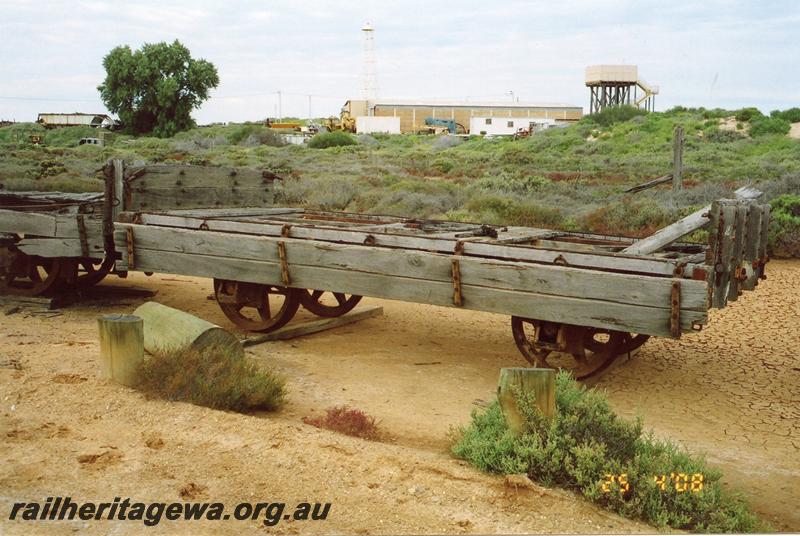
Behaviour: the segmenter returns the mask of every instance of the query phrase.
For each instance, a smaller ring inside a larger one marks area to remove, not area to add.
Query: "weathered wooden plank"
[[[161,164],[141,167],[128,168],[125,172],[127,192],[125,210],[168,210],[178,208],[199,208],[233,206],[253,206],[268,205],[272,203],[274,194],[273,181],[276,176],[251,169],[242,169],[198,166]]]
[[[135,187],[142,185],[164,187],[172,186],[213,187],[220,185],[229,186],[241,185],[272,184],[273,180],[270,175],[265,177],[261,171],[245,168],[188,165],[184,164],[154,164],[144,166],[128,167],[125,171],[125,177],[128,183]]]
[[[452,255],[429,252],[394,250],[361,245],[342,244],[305,240],[239,235],[233,242],[228,234],[203,231],[161,228],[140,225],[118,224],[118,230],[133,228],[136,250],[141,248],[265,261],[280,263],[278,242],[285,243],[290,274],[297,265],[329,267],[342,270],[375,273],[389,276],[414,278],[452,283]],[[565,266],[553,266],[460,256],[459,261],[462,284],[635,304],[656,307],[668,307],[670,299],[670,280],[665,278],[607,272],[600,272]],[[683,288],[683,301],[685,309],[706,310],[706,284],[702,281],[687,280]],[[120,233],[120,245],[124,242]]]
[[[161,209],[217,207],[228,206],[251,207],[271,204],[273,200],[273,192],[269,189],[258,187],[238,187],[227,189],[220,187],[176,187],[174,188],[137,188],[131,190],[131,201],[127,208],[131,210],[157,210]]]
[[[112,220],[116,221],[123,210],[127,210],[129,202],[126,189],[127,187],[124,178],[124,162],[120,159],[112,159],[113,175],[113,201],[111,205],[112,209]]]
[[[76,215],[68,215],[33,212],[23,212],[4,209],[0,209],[0,232],[50,237],[73,238],[79,238],[80,234]],[[89,240],[102,239],[102,222],[96,218],[85,218],[86,235]]]
[[[762,207],[762,212],[761,227],[759,249],[759,278],[763,277],[765,272],[765,265],[768,260],[767,249],[770,225],[771,206],[765,203]]]
[[[747,226],[748,204],[740,203],[736,206],[735,227],[735,234],[731,265],[731,275],[728,294],[728,301],[737,301],[741,290],[742,283],[745,277],[743,274],[743,259]]]
[[[300,208],[282,207],[255,207],[251,208],[245,207],[240,208],[214,208],[192,209],[176,209],[163,212],[163,214],[179,216],[184,216],[200,218],[234,218],[238,217],[269,216],[284,214],[300,214],[304,213],[304,209]]]
[[[708,223],[708,212],[712,206],[708,205],[647,237],[622,250],[622,253],[641,255],[645,255],[654,252],[688,234],[702,227]],[[756,189],[751,187],[744,187],[736,190],[735,195],[736,199],[753,199],[762,193]]]
[[[624,191],[624,193],[636,193],[655,186],[662,184],[667,183],[672,181],[673,176],[672,174],[668,174],[657,178],[638,185],[632,187]]]
[[[713,306],[717,308],[723,308],[727,302],[728,289],[730,281],[732,266],[731,267],[735,236],[736,214],[737,209],[735,204],[729,203],[723,203],[722,208],[721,220],[723,230],[721,235],[720,242],[719,264],[715,268],[717,276],[714,288],[713,302]]]
[[[379,306],[368,306],[364,307],[359,307],[339,317],[319,319],[306,322],[300,324],[288,325],[269,333],[261,334],[241,339],[241,344],[246,347],[270,341],[285,340],[293,339],[298,337],[312,334],[357,322],[365,319],[383,315],[383,308]]]
[[[467,285],[463,285],[463,308],[491,312],[660,336],[670,337],[670,309],[516,291]],[[292,269],[292,285],[298,288],[321,288],[332,291],[405,301],[453,307],[452,282],[430,281],[321,267],[296,265]],[[153,250],[136,248],[136,270],[228,279],[275,285],[283,285],[279,263]],[[708,313],[697,311],[681,311],[681,328],[683,332],[691,331],[693,323],[706,323]]]
[[[716,267],[721,266],[720,261],[720,254],[721,238],[723,233],[722,222],[722,207],[719,201],[714,201],[711,205],[709,211],[709,226],[708,247],[706,251],[705,263],[708,268],[706,272],[707,290],[708,294],[707,299],[707,306],[711,308],[713,301],[713,297],[717,276]]]
[[[5,209],[0,209],[0,232],[23,234],[32,234],[42,236],[56,236],[56,218],[53,214],[23,212]]]
[[[744,250],[743,262],[747,277],[741,286],[745,290],[754,290],[758,280],[757,266],[758,252],[760,242],[762,210],[760,205],[754,203],[749,206],[748,211],[746,239]]]
[[[24,253],[43,257],[84,257],[81,244],[80,239],[76,238],[68,238],[50,237],[48,238],[24,238],[16,244],[17,248]],[[105,254],[102,238],[96,239],[88,242],[89,258],[102,259]]]
[[[667,276],[672,276],[681,259],[652,259],[600,252],[590,253],[516,245],[510,245],[470,241],[464,243],[463,255],[489,257],[549,264],[558,264],[591,269],[611,270]],[[457,240],[396,234],[369,233],[352,230],[293,225],[289,236],[296,238],[355,244],[368,244],[381,247],[446,252],[454,252]],[[191,229],[198,229],[204,226],[209,230],[233,233],[243,233],[265,236],[281,236],[285,224],[277,223],[260,223],[244,221],[206,220],[199,218],[142,213],[138,215],[138,220],[141,224]],[[137,216],[133,214],[122,214],[123,221],[130,221]]]

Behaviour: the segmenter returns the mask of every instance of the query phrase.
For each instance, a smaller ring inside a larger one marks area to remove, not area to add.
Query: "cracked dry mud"
[[[507,316],[377,300],[364,301],[384,306],[385,315],[308,337],[250,347],[248,356],[287,375],[290,402],[277,414],[242,415],[150,399],[99,378],[96,318],[99,314],[132,311],[141,301],[125,298],[125,306],[74,306],[55,318],[27,316],[24,311],[0,318],[0,362],[18,365],[0,367],[0,430],[3,446],[0,462],[0,531],[10,534],[31,533],[31,525],[4,520],[14,500],[40,500],[53,495],[69,495],[78,500],[109,500],[122,495],[145,501],[182,501],[186,495],[233,506],[240,501],[333,502],[330,518],[323,523],[283,523],[268,529],[258,521],[225,523],[225,532],[330,533],[650,532],[652,528],[600,510],[572,494],[556,490],[509,488],[502,477],[483,474],[447,455],[450,428],[468,423],[470,410],[492,399],[500,367],[525,365],[514,346]],[[676,341],[652,338],[637,356],[609,372],[600,382],[616,410],[625,416],[641,415],[656,434],[677,440],[724,471],[726,484],[748,493],[756,510],[781,530],[800,530],[800,455],[800,261],[773,261],[768,267],[769,278],[723,311],[713,311],[707,328]],[[203,278],[134,275],[128,280],[111,279],[105,284],[158,289],[157,299],[232,329],[214,303],[206,299],[212,284]],[[390,440],[378,443],[341,436],[302,424],[302,418],[345,403],[376,416]],[[134,522],[76,522],[36,526],[36,530],[55,534],[85,526],[98,532],[140,533],[142,526]],[[163,534],[185,531],[208,533],[220,531],[219,523],[162,522],[153,532]],[[311,318],[304,312],[294,322]]]

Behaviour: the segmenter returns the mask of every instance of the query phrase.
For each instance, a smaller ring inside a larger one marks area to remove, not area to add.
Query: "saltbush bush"
[[[222,345],[211,345],[201,350],[191,349],[152,357],[144,361],[138,371],[136,387],[149,395],[175,401],[184,401],[211,408],[236,411],[255,410],[274,410],[281,406],[285,398],[285,381],[272,371],[260,370],[255,364],[245,358],[233,354]]]
[[[708,467],[703,459],[692,455],[670,442],[657,440],[651,434],[642,434],[643,420],[627,421],[614,414],[604,393],[579,386],[566,371],[556,376],[556,413],[549,423],[537,409],[532,396],[518,396],[517,403],[525,417],[526,429],[517,438],[508,430],[498,404],[494,401],[484,413],[473,412],[471,424],[458,432],[452,451],[455,456],[466,460],[485,471],[507,474],[525,473],[533,480],[548,486],[559,486],[581,493],[590,500],[630,518],[640,519],[662,528],[667,527],[703,532],[754,532],[767,528],[749,509],[741,496],[722,489],[720,472]]]
[[[758,108],[752,107],[747,107],[741,109],[737,111],[734,117],[737,121],[742,122],[746,122],[750,121],[754,118],[763,115]]]
[[[628,121],[635,117],[644,115],[648,112],[640,108],[625,105],[627,106],[608,107],[599,112],[586,116],[586,120],[593,122],[605,128],[617,123]]]
[[[788,133],[791,128],[790,123],[784,119],[772,117],[759,116],[751,120],[750,132],[751,137],[755,137],[773,134],[778,135],[784,135]]]
[[[770,115],[774,118],[782,119],[791,123],[800,122],[800,108],[794,107],[783,111],[777,110],[772,111]]]
[[[644,198],[640,201],[627,198],[618,201],[607,203],[584,216],[582,222],[582,228],[603,234],[633,236],[646,236],[671,223],[675,220],[674,214],[652,198]]]
[[[770,243],[771,255],[778,257],[800,257],[800,195],[792,194],[783,194],[771,200],[771,216]]]
[[[341,131],[318,133],[309,141],[308,145],[310,148],[323,149],[334,147],[339,147],[352,145],[356,145],[357,143],[356,139],[348,133]]]

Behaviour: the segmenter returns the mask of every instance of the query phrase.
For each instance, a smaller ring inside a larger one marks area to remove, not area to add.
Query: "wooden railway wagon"
[[[524,357],[535,366],[568,368],[581,380],[603,372],[618,356],[632,352],[652,336],[677,338],[706,324],[710,307],[721,308],[755,286],[764,275],[770,207],[753,201],[759,192],[748,187],[736,191],[737,199],[720,200],[642,240],[540,229],[272,207],[274,175],[250,170],[162,165],[124,168],[120,160],[107,165],[104,194],[0,193],[0,294],[40,294],[66,287],[95,284],[110,272],[123,276],[129,271],[160,272],[213,278],[218,305],[233,323],[248,331],[271,331],[288,323],[301,305],[319,316],[339,316],[351,310],[364,295],[511,315],[512,336]],[[708,244],[679,243],[679,238],[702,227],[708,228]]]

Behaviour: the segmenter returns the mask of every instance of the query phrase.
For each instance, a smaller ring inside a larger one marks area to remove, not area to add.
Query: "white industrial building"
[[[397,134],[401,134],[401,121],[400,117],[382,116],[358,116],[356,119],[356,132],[369,134],[376,133]]]
[[[533,132],[542,130],[556,126],[556,119],[517,117],[494,117],[471,117],[469,131],[472,135],[496,136],[513,135],[522,130]]]

